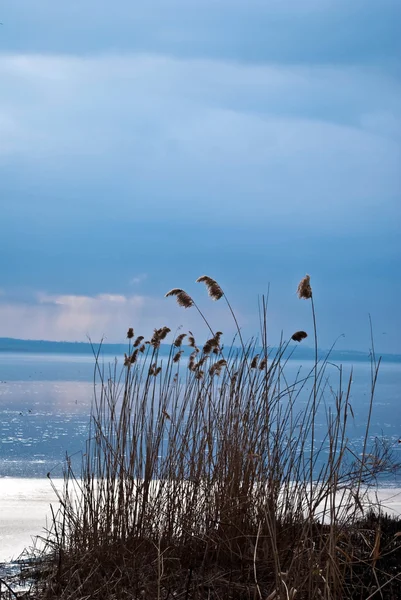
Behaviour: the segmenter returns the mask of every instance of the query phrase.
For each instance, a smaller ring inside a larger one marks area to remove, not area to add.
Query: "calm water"
[[[93,358],[89,356],[63,355],[14,354],[0,353],[0,477],[45,477],[50,470],[53,477],[60,476],[66,452],[79,458],[85,450],[85,442],[88,436],[90,407],[93,395]],[[401,463],[401,444],[397,443],[401,436],[401,363],[384,363],[380,370],[370,437],[385,435],[392,445],[395,459]],[[354,368],[351,402],[355,418],[350,424],[348,432],[357,453],[360,449],[367,417],[370,388],[370,363],[355,363]],[[321,440],[327,430],[324,406],[319,415],[316,437]],[[288,364],[287,378],[294,377],[299,367],[299,362],[293,361]],[[339,370],[330,366],[327,371],[335,388]],[[400,484],[401,474],[391,474],[391,478],[395,485]],[[311,368],[311,363],[304,362],[301,371],[307,373]],[[344,363],[345,373],[350,373],[352,363]],[[105,365],[114,357],[104,357]],[[327,394],[327,405],[334,403]],[[301,397],[299,403],[301,408],[306,399]]]

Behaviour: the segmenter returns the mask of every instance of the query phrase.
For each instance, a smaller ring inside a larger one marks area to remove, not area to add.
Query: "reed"
[[[401,574],[389,560],[400,556],[399,540],[381,516],[366,515],[364,497],[366,486],[391,464],[386,446],[377,445],[373,450],[364,445],[362,456],[356,456],[348,441],[347,426],[352,417],[351,378],[345,379],[341,365],[327,376],[330,354],[315,363],[309,373],[289,381],[287,375],[290,341],[302,342],[308,333],[298,330],[274,352],[266,344],[267,316],[265,302],[261,305],[261,341],[254,339],[226,349],[221,345],[222,332],[214,333],[199,349],[191,332],[172,338],[168,357],[162,356],[159,344],[171,334],[169,327],[158,328],[139,354],[142,335],[132,347],[133,329],[128,329],[128,350],[123,366],[117,361],[106,370],[96,353],[94,398],[90,433],[80,473],[75,473],[67,460],[63,495],[46,543],[54,558],[52,570],[41,584],[41,597],[71,599],[237,599],[276,600],[390,598],[401,598]],[[204,276],[197,280],[205,283],[212,299],[218,300],[225,294],[214,279]],[[197,305],[183,290],[176,288],[169,292],[185,309]],[[325,436],[316,438],[317,411],[323,410],[327,401]],[[313,299],[308,275],[297,290],[301,298]],[[380,362],[372,356],[372,388],[370,414]]]

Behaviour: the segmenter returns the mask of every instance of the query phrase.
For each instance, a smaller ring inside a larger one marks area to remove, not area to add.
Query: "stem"
[[[213,337],[214,337],[215,334],[206,318],[202,312],[199,308],[197,304],[193,301],[193,306],[195,307],[202,318],[210,331]]]
[[[316,409],[317,391],[318,372],[317,374],[318,356],[318,348],[317,329],[315,308],[312,294],[311,299],[312,315],[313,319],[314,337],[315,354],[314,361],[314,372],[313,395],[312,415],[311,444],[310,471],[310,502],[312,503],[313,476],[314,456],[313,458],[314,450],[315,424]]]
[[[247,364],[247,362],[245,344],[244,344],[239,325],[234,312],[229,301],[228,300],[225,294],[224,293],[224,297],[232,316],[236,326],[239,336],[243,352],[244,352],[244,358]]]

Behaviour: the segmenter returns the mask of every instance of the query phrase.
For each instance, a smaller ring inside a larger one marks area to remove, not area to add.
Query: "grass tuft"
[[[401,598],[399,524],[383,515],[366,513],[365,490],[389,464],[386,447],[378,445],[357,455],[348,440],[347,429],[351,417],[351,377],[347,381],[340,365],[328,381],[329,353],[323,361],[316,361],[308,375],[287,381],[289,342],[283,341],[275,353],[266,345],[267,316],[264,302],[261,317],[262,343],[255,340],[225,350],[220,345],[221,331],[215,334],[198,350],[193,334],[188,331],[188,345],[194,350],[188,359],[181,347],[186,334],[181,334],[172,342],[168,359],[162,358],[159,347],[170,331],[168,327],[154,330],[153,337],[140,354],[130,348],[120,373],[116,368],[109,378],[96,357],[96,382],[90,434],[80,474],[67,465],[63,492],[47,545],[55,559],[41,587],[41,598],[85,599],[234,599],[279,600]],[[197,280],[205,283],[214,300],[224,294],[216,282],[204,276]],[[303,279],[298,290],[300,298],[312,298],[309,275]],[[380,362],[374,358],[369,416],[371,412]],[[192,306],[180,288],[169,291],[185,307]],[[324,436],[316,436],[318,415],[327,415]],[[299,330],[291,338],[300,342],[307,333]]]

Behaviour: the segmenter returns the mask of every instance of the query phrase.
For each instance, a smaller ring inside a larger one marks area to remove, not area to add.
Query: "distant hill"
[[[0,352],[25,353],[48,354],[59,354],[92,355],[94,350],[98,350],[100,344],[94,344],[92,348],[91,343],[79,342],[61,342],[41,340],[26,340],[10,338],[0,338]],[[365,352],[341,350],[333,350],[330,356],[331,360],[340,361],[344,361],[361,362],[369,360],[369,353]],[[314,360],[314,349],[304,345],[289,345],[287,355],[294,350],[294,357],[298,360]],[[127,351],[128,344],[116,344],[104,343],[102,346],[102,353],[106,355],[121,356]],[[397,354],[379,354],[384,362],[401,362],[401,355]],[[163,356],[169,353],[170,345],[166,344],[161,346],[160,351]],[[319,349],[319,358],[326,356],[327,350]],[[274,353],[276,349],[272,348],[270,352]],[[186,349],[188,354],[191,349]]]
[[[0,338],[0,352],[11,352],[49,354],[65,354],[92,355],[94,351],[98,350],[100,344],[93,344],[93,348],[90,343],[82,342],[73,342],[37,340],[28,340],[9,338]],[[127,351],[127,344],[102,344],[103,354],[120,355]]]

